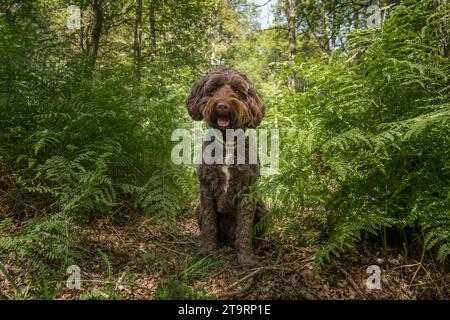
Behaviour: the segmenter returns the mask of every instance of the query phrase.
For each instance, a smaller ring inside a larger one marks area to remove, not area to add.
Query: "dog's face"
[[[227,129],[248,128],[256,128],[263,118],[265,111],[263,101],[251,82],[247,78],[246,76],[232,69],[219,69],[209,73],[202,79],[192,87],[191,93],[187,100],[187,108],[189,113],[193,120],[205,120],[208,126],[223,130]]]

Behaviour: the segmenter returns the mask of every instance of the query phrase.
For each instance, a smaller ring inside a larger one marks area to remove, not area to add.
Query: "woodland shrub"
[[[118,221],[140,214],[155,218],[161,223],[173,223],[193,194],[191,189],[193,180],[192,169],[173,166],[170,161],[170,133],[184,122],[184,89],[181,85],[153,92],[136,85],[126,61],[92,74],[89,59],[82,54],[71,51],[65,43],[50,39],[39,27],[39,21],[30,20],[26,23],[12,23],[1,16],[0,28],[0,162],[3,176],[14,177],[13,185],[4,190],[10,199],[35,208],[25,227],[14,233],[7,232],[8,228],[26,216],[17,205],[16,212],[8,212],[9,218],[0,220],[0,256],[13,258],[25,273],[54,271],[64,275],[65,268],[79,256],[76,221],[80,222],[95,217],[108,217]]]
[[[349,34],[347,46],[352,51],[344,57],[338,49],[331,57],[326,56],[304,60],[299,57],[299,63],[295,68],[297,77],[306,81],[307,89],[299,93],[278,93],[282,98],[273,103],[289,122],[296,129],[282,141],[282,171],[280,175],[266,181],[269,185],[275,182],[276,196],[269,196],[277,207],[290,208],[291,214],[278,217],[281,226],[302,241],[316,244],[325,242],[317,254],[318,266],[349,250],[358,250],[366,237],[372,235],[386,243],[393,244],[388,235],[397,233],[403,242],[418,240],[428,249],[436,249],[437,260],[444,263],[450,252],[450,146],[449,61],[444,49],[448,44],[449,5],[441,4],[438,11],[436,1],[406,1],[393,9],[382,29],[360,30]],[[316,160],[319,155],[323,162]]]

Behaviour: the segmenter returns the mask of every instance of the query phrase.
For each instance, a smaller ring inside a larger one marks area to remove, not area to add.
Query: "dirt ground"
[[[378,257],[349,256],[332,263],[324,268],[317,274],[313,272],[314,258],[314,248],[282,244],[262,239],[256,244],[256,253],[261,259],[261,266],[253,269],[244,269],[238,266],[233,248],[223,247],[212,257],[198,257],[199,231],[194,217],[185,217],[177,223],[176,228],[158,227],[144,218],[119,226],[106,220],[96,220],[81,231],[83,235],[82,249],[91,258],[82,260],[79,264],[81,271],[81,290],[70,290],[65,287],[65,281],[55,281],[54,285],[59,289],[55,299],[166,299],[170,298],[225,299],[450,299],[450,277],[438,271],[434,262],[417,261],[409,259],[403,259],[398,255],[389,256],[387,263]],[[381,275],[379,289],[369,289],[365,282],[372,275],[366,272],[369,265],[379,265]],[[0,285],[7,299],[14,290],[0,272]],[[14,276],[14,266],[5,262],[9,272]],[[164,288],[171,288],[169,293],[164,294]]]

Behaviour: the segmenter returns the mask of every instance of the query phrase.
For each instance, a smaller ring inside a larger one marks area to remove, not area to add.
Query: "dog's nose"
[[[223,102],[219,102],[217,105],[217,110],[220,111],[228,111],[229,106],[228,105],[227,103]]]

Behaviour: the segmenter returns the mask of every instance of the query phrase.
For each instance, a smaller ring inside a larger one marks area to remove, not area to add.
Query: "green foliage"
[[[59,292],[53,284],[64,278],[67,266],[86,258],[80,255],[80,227],[92,218],[105,218],[123,221],[134,215],[143,215],[147,220],[174,227],[180,215],[198,195],[194,166],[174,166],[170,158],[172,146],[171,134],[175,128],[190,128],[184,104],[190,85],[215,64],[235,67],[248,74],[263,95],[266,105],[266,116],[261,127],[280,129],[280,173],[262,179],[252,194],[255,198],[263,196],[273,209],[255,231],[265,231],[266,236],[318,247],[316,268],[347,252],[365,250],[367,239],[376,239],[392,245],[386,231],[400,233],[407,242],[412,236],[421,235],[420,243],[437,255],[437,261],[446,262],[450,253],[450,194],[449,5],[444,1],[424,0],[379,1],[390,10],[381,29],[366,29],[362,12],[367,4],[355,5],[354,1],[298,2],[291,12],[297,17],[297,55],[288,54],[289,39],[285,25],[284,0],[275,3],[275,26],[262,31],[255,17],[257,7],[245,0],[143,1],[140,78],[133,77],[137,65],[135,53],[136,1],[80,1],[83,28],[76,31],[65,28],[64,9],[71,1],[31,1],[7,0],[0,3],[0,206],[13,198],[14,204],[0,220],[0,258],[14,265],[21,281],[17,282],[0,262],[0,270],[12,284],[17,298],[37,297],[52,298]],[[179,270],[163,266],[168,281],[160,281],[155,294],[157,299],[182,299],[208,298],[204,290],[195,285],[214,264],[209,258],[189,260]],[[81,299],[119,298],[113,287],[107,284],[105,291],[86,292]],[[98,51],[94,50],[95,2],[102,6],[102,29],[98,38]],[[110,282],[115,277],[110,258],[100,249],[99,254]],[[286,79],[295,74],[297,91],[286,90]],[[158,259],[147,252],[142,258],[153,263]]]
[[[2,221],[0,229],[0,258],[7,258],[17,266],[17,270],[26,278],[31,277],[32,281],[32,285],[31,289],[24,292],[16,287],[16,294],[21,298],[26,298],[39,297],[47,299],[52,299],[57,292],[55,284],[56,280],[65,277],[65,271],[68,266],[73,264],[81,259],[80,250],[77,248],[78,244],[78,237],[70,217],[63,213],[59,213],[50,217],[42,218],[37,218],[27,222],[26,224],[18,234],[10,234],[5,232],[5,228],[12,223],[11,219],[6,219]],[[24,283],[18,283],[19,287]]]
[[[318,267],[347,250],[356,250],[364,234],[370,233],[383,237],[380,233],[384,228],[423,230],[425,234],[425,244],[428,249],[437,248],[438,261],[445,261],[449,253],[449,202],[450,178],[449,147],[450,115],[448,90],[449,60],[442,54],[448,34],[448,6],[431,1],[405,1],[391,11],[381,30],[358,30],[349,34],[347,46],[353,49],[347,55],[337,52],[330,58],[312,58],[296,67],[297,77],[306,79],[307,89],[286,100],[277,103],[277,109],[290,114],[292,104],[298,107],[290,118],[304,135],[299,137],[287,137],[283,142],[281,174],[273,180],[279,184],[274,201],[292,210],[312,210],[323,216],[316,224],[317,232],[311,232],[312,215],[306,216],[307,236],[317,240],[326,240],[317,254]],[[323,160],[322,164],[314,160],[318,150]],[[360,56],[352,62],[351,56]],[[320,212],[320,203],[326,209]]]
[[[195,280],[201,279],[209,269],[213,268],[216,262],[207,257],[191,260],[186,262],[185,265],[181,266],[181,272],[174,272],[170,270],[166,263],[161,263],[167,277],[167,284],[159,283],[155,291],[155,298],[159,300],[169,300],[176,299],[174,300],[186,299],[188,300],[209,299],[213,298],[201,287],[193,286],[192,283]]]
[[[174,222],[192,196],[193,177],[191,168],[172,167],[170,158],[171,142],[170,137],[173,130],[186,122],[184,107],[186,86],[178,77],[176,83],[166,77],[160,85],[150,80],[139,86],[132,77],[132,67],[127,60],[116,56],[99,57],[96,70],[92,71],[92,60],[67,40],[73,35],[65,34],[60,17],[54,11],[57,6],[22,2],[14,6],[8,2],[0,5],[3,9],[0,17],[0,166],[14,178],[21,201],[34,203],[46,210],[34,210],[35,218],[31,219],[16,234],[2,233],[0,239],[1,255],[12,259],[26,278],[37,271],[41,276],[33,277],[36,288],[45,289],[42,284],[48,280],[55,281],[64,275],[65,268],[77,258],[76,224],[94,217],[113,217],[131,212],[142,213],[158,220]],[[188,12],[191,18],[204,14],[206,9],[198,2],[193,1],[176,9],[176,14],[166,26],[167,30],[178,30],[185,19],[183,12]],[[160,69],[161,75],[174,74],[181,63],[173,61],[169,64],[155,64],[151,66]],[[183,75],[186,82],[191,82],[195,71],[190,67],[202,64],[193,60],[191,65],[185,63]],[[166,42],[158,45],[177,53],[182,43],[175,45]],[[12,221],[0,219],[1,224],[16,224],[22,212],[16,212]],[[116,9],[111,5],[104,13],[113,16]],[[192,53],[191,49],[204,50],[192,42],[187,50]],[[199,33],[198,27],[192,26]]]
[[[76,239],[74,234],[71,229],[70,221],[70,217],[63,214],[57,214],[48,219],[38,219],[28,222],[20,235],[12,236],[2,233],[0,240],[0,246],[2,250],[9,251],[14,251],[15,255],[23,259],[30,257],[27,261],[33,270],[38,269],[44,265],[62,261],[67,265],[73,256],[71,252],[76,244]]]

